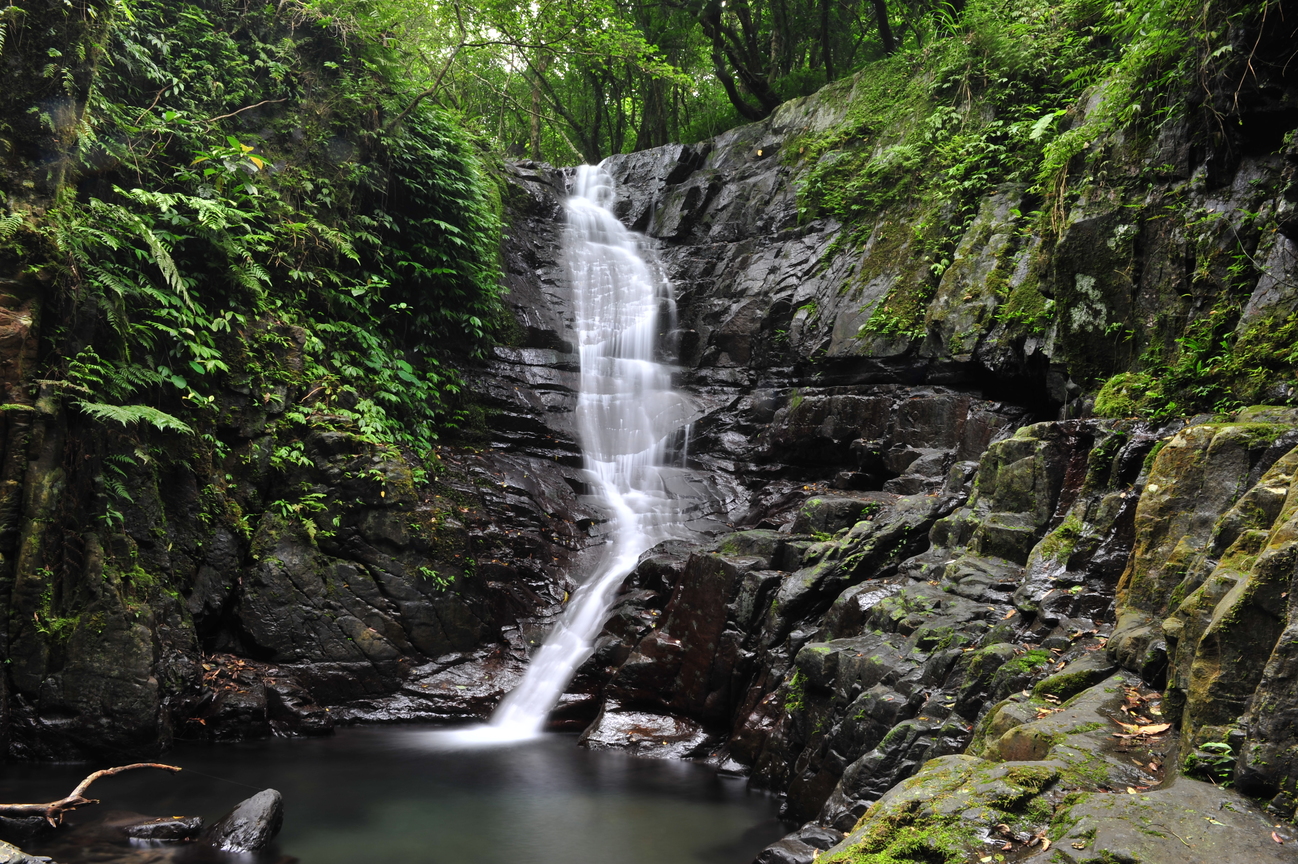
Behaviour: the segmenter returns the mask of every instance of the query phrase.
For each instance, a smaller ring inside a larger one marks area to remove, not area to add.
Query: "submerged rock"
[[[127,837],[138,840],[178,842],[196,840],[202,833],[205,821],[200,817],[158,817],[126,826],[122,829]]]
[[[606,708],[579,739],[581,744],[594,749],[614,748],[628,750],[637,754],[665,758],[679,758],[699,755],[710,738],[698,723],[677,716],[636,711],[624,711]]]

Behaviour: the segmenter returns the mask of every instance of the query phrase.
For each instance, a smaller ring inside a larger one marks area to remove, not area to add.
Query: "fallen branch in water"
[[[101,778],[140,768],[155,768],[175,772],[182,771],[180,767],[157,763],[137,763],[96,771],[88,776],[65,798],[51,802],[39,804],[0,804],[0,816],[11,817],[23,817],[42,816],[53,826],[57,827],[61,822],[64,813],[84,805],[99,803],[98,799],[88,799],[83,796],[93,782]]]

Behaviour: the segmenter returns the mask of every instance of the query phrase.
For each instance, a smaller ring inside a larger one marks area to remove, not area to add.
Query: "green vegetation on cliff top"
[[[481,350],[498,314],[498,213],[478,156],[454,118],[417,95],[398,51],[351,31],[346,22],[303,3],[256,4],[237,11],[220,4],[139,1],[88,9],[99,18],[69,56],[53,58],[47,71],[38,131],[72,142],[67,160],[46,166],[36,185],[52,188],[48,212],[17,213],[0,231],[4,263],[55,281],[58,303],[43,314],[61,329],[45,337],[55,350],[44,377],[81,411],[98,420],[187,432],[220,411],[223,385],[282,411],[289,426],[341,428],[377,444],[403,444],[423,451],[456,416],[460,379],[451,360]],[[96,68],[83,113],[71,117],[67,104],[81,95],[73,72],[91,63]],[[26,34],[19,15],[3,51],[16,52]],[[12,133],[3,144],[14,153],[33,144]],[[302,398],[285,406],[289,386]]]

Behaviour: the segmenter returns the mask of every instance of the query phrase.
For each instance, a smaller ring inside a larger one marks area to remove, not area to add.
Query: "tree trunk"
[[[890,55],[895,52],[896,46],[888,19],[886,0],[872,0],[881,40],[885,55]]]
[[[641,150],[663,145],[669,143],[668,124],[668,109],[667,88],[665,82],[657,78],[647,78],[643,88],[643,102],[640,121],[635,142],[635,150]]]
[[[541,138],[541,122],[542,94],[539,79],[545,73],[547,66],[546,58],[542,56],[537,59],[536,67],[538,75],[533,79],[531,91],[530,144],[531,158],[537,161],[542,161]]]
[[[740,34],[722,20],[722,5],[720,0],[710,0],[699,14],[700,25],[713,46],[712,56],[716,73],[733,105],[742,116],[750,120],[760,120],[769,115],[782,101],[758,66],[762,58],[753,32],[747,5],[740,3],[735,10],[742,27],[744,21],[748,19],[750,31]],[[755,107],[744,98],[744,93],[753,96],[759,104]],[[729,71],[732,66],[734,75]]]
[[[826,82],[832,81],[835,77],[832,59],[832,47],[830,31],[830,0],[820,0],[820,31],[822,56],[826,77]]]

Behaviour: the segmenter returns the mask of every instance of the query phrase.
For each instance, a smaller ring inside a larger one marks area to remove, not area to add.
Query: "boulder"
[[[283,796],[275,789],[266,789],[242,802],[203,833],[201,839],[204,844],[224,852],[239,853],[253,852],[266,848],[280,830],[283,819]]]
[[[1180,776],[1169,787],[1136,794],[1083,794],[1056,823],[1067,827],[1059,837],[1052,834],[1054,848],[1026,859],[1022,864],[1083,864],[1094,861],[1129,861],[1147,864],[1290,864],[1298,859],[1291,829],[1276,826],[1247,799],[1233,791]]]
[[[662,758],[681,758],[695,755],[708,742],[708,736],[698,724],[690,720],[672,715],[635,711],[623,711],[606,706],[594,723],[580,736],[579,743],[591,749],[623,749],[637,754]]]

